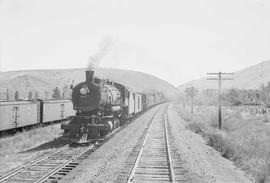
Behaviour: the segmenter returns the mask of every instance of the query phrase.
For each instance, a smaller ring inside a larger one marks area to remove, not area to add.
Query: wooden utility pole
[[[7,89],[7,95],[6,93],[7,101],[9,101],[9,89]]]
[[[222,126],[221,122],[222,124],[222,115],[221,104],[222,106],[221,101],[221,78],[222,80],[221,76],[221,72],[219,72],[218,75],[218,94],[219,98],[218,103],[218,117],[219,125],[219,129],[221,129],[221,124]]]
[[[185,111],[185,96],[184,94],[183,101],[183,107]]]
[[[196,88],[192,86],[193,87],[187,88],[186,87],[186,91],[185,91],[187,95],[189,95],[191,98],[191,114],[193,114],[194,110],[193,108],[194,106],[193,102],[194,104],[194,97],[198,90],[196,90]]]
[[[194,99],[193,101],[194,97],[194,87],[191,87],[191,113],[192,115],[194,110],[193,109],[193,103]]]
[[[218,126],[221,131],[222,123],[222,109],[221,94],[221,81],[224,80],[233,80],[233,78],[222,78],[222,75],[231,75],[234,73],[225,73],[220,72],[216,73],[207,73],[207,75],[216,75],[219,77],[217,78],[207,78],[207,80],[218,80]]]
[[[48,92],[46,90],[45,95],[45,100],[49,99],[47,98],[48,96]]]

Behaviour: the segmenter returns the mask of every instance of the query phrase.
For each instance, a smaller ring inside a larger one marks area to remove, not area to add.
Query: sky
[[[89,59],[98,54],[105,40],[110,40],[109,48],[103,53],[98,66],[134,70],[152,74],[165,80],[176,86],[195,79],[206,76],[206,72],[233,72],[270,59],[270,1],[264,0],[23,0],[0,0],[0,71],[39,69],[79,68],[87,67]]]

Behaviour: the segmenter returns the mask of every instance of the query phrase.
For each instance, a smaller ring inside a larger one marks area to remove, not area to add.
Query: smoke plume
[[[110,52],[114,43],[113,39],[111,38],[113,37],[105,37],[101,42],[99,45],[98,51],[93,55],[90,56],[88,60],[88,68],[89,70],[93,70],[100,65],[101,60]]]

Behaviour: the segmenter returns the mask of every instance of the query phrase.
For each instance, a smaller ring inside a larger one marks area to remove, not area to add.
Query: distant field
[[[236,165],[241,168],[249,174],[251,174],[257,182],[264,183],[267,176],[269,176],[270,164],[270,123],[267,123],[268,117],[263,115],[251,116],[242,115],[242,113],[233,111],[225,111],[223,114],[223,122],[222,131],[218,130],[217,112],[215,108],[203,107],[197,107],[193,116],[191,115],[187,107],[185,111],[180,104],[178,110],[184,120],[188,122],[187,128],[188,128],[196,133],[201,134],[206,140],[209,145],[220,151],[222,156],[235,162]]]

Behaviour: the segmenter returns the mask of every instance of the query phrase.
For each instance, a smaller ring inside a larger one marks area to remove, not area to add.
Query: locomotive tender
[[[93,140],[102,139],[106,135],[114,130],[124,123],[127,119],[132,117],[149,107],[153,105],[161,102],[161,98],[158,94],[148,93],[137,93],[132,91],[127,87],[120,83],[102,79],[94,78],[94,71],[88,70],[86,73],[86,81],[78,84],[76,87],[70,86],[73,90],[72,95],[73,108],[76,110],[76,114],[69,123],[62,123],[61,127],[67,135],[79,142],[87,142]]]

